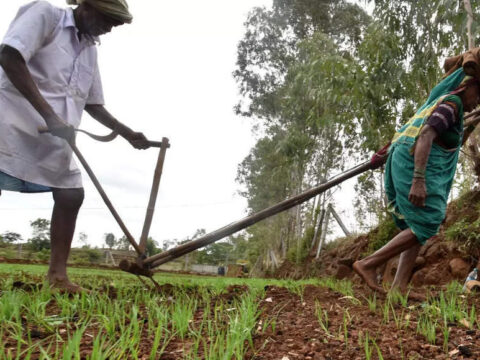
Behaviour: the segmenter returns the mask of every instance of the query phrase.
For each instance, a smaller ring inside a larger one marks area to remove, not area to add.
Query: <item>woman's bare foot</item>
[[[368,287],[369,287],[373,290],[377,291],[381,293],[385,293],[385,290],[377,284],[376,279],[377,278],[375,268],[371,269],[366,268],[362,263],[361,259],[360,261],[356,261],[352,266],[354,271],[364,280]]]
[[[78,285],[71,282],[70,282],[68,278],[53,277],[47,276],[47,281],[49,282],[51,290],[52,289],[57,290],[61,293],[75,294],[80,293],[90,293],[90,291]]]

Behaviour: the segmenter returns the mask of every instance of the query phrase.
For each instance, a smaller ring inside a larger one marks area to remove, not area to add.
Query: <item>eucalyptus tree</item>
[[[255,120],[261,136],[252,152],[239,167],[239,181],[247,187],[245,193],[252,211],[273,203],[298,193],[305,187],[325,176],[318,175],[327,168],[326,164],[317,172],[311,164],[322,158],[322,144],[324,148],[339,147],[338,132],[332,130],[332,122],[327,121],[327,113],[332,114],[329,108],[313,108],[306,96],[303,100],[303,83],[296,80],[302,77],[302,63],[307,63],[313,57],[308,51],[316,44],[303,43],[318,33],[325,33],[327,47],[323,51],[333,51],[336,55],[341,47],[342,56],[349,57],[361,40],[361,35],[369,20],[368,15],[359,7],[345,1],[311,0],[274,0],[272,9],[257,8],[252,11],[247,19],[245,37],[239,44],[237,67],[234,75],[239,85],[242,98],[236,108],[237,113],[250,117]],[[292,237],[300,238],[302,232],[300,208],[263,223],[270,229],[263,232],[261,224],[250,231],[264,235],[269,233],[267,241],[279,244],[284,254]],[[340,157],[332,156],[330,164]],[[255,236],[248,240],[254,242]],[[338,148],[336,154],[341,155]],[[274,231],[269,231],[273,225]]]

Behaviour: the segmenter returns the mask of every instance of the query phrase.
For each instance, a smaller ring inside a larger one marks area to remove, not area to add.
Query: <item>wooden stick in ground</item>
[[[246,228],[264,219],[284,211],[302,203],[344,181],[368,170],[372,167],[369,161],[353,168],[341,175],[329,181],[284,201],[238,221],[230,224],[198,239],[153,256],[148,258],[143,261],[144,264],[151,264],[151,267],[155,267],[193,251],[215,242],[223,238]]]
[[[142,254],[145,253],[146,246],[149,233],[155,208],[157,196],[165,158],[167,148],[169,147],[169,142],[168,138],[163,138],[161,147],[157,161],[148,205],[147,209],[143,228],[139,244],[139,248]]]
[[[142,253],[138,245],[131,234],[128,230],[121,218],[106,194],[95,175],[88,164],[83,156],[78,149],[74,143],[69,143],[73,151],[81,163],[93,183],[110,211],[130,243],[134,248],[139,255],[143,254]]]

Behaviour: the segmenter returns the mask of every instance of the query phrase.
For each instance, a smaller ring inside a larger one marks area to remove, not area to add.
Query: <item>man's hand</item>
[[[148,139],[147,139],[143,133],[139,132],[133,132],[133,131],[129,134],[124,136],[127,141],[129,141],[132,146],[137,149],[146,149],[150,147]]]
[[[73,126],[64,122],[59,118],[55,116],[45,119],[50,133],[55,136],[65,139],[68,143],[74,142],[75,138],[75,130]]]
[[[425,202],[427,193],[426,192],[425,178],[413,178],[412,184],[408,198],[410,202],[414,205],[418,207],[425,207]]]

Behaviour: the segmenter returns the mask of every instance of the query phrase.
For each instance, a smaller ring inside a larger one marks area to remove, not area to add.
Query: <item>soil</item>
[[[424,337],[416,332],[418,320],[415,310],[407,311],[400,306],[395,306],[396,317],[405,319],[409,315],[409,324],[399,331],[392,315],[389,322],[385,322],[381,312],[385,299],[379,298],[376,313],[370,311],[366,301],[358,302],[349,297],[322,287],[306,286],[302,297],[280,287],[268,287],[264,298],[260,300],[261,315],[253,336],[253,348],[250,347],[244,359],[280,359],[284,360],[303,359],[328,360],[347,359],[365,359],[364,342],[367,335],[376,342],[384,360],[411,359],[480,359],[480,331],[469,329],[459,323],[450,323],[450,335],[447,348],[443,348],[443,334],[437,333],[435,345],[428,343]],[[190,340],[172,339],[161,359],[173,360],[182,358],[182,354],[191,348]],[[315,308],[319,306],[327,311],[329,320],[328,335],[319,325]],[[371,295],[370,291],[358,285],[355,289],[355,296],[358,300]],[[225,295],[225,299],[239,295],[244,291],[249,291],[244,287],[235,287]],[[202,322],[203,312],[209,310],[202,308],[197,310],[192,324]],[[347,308],[350,316],[345,334],[344,328],[344,313]],[[478,307],[480,303],[480,298],[471,298],[470,301]],[[421,304],[412,302],[408,306],[418,308]],[[204,358],[203,350],[199,349],[198,358]],[[373,359],[378,359],[375,347]],[[272,328],[272,318],[275,324]]]
[[[263,297],[258,299],[260,315],[252,333],[252,346],[247,340],[244,347],[248,349],[244,359],[314,359],[319,360],[336,359],[366,359],[364,345],[367,334],[376,344],[384,359],[480,359],[480,330],[470,329],[461,321],[457,323],[449,323],[449,339],[445,348],[443,344],[443,334],[437,331],[435,343],[429,343],[425,337],[416,331],[422,304],[411,301],[404,307],[397,305],[393,307],[394,315],[390,314],[389,319],[385,320],[382,310],[386,300],[378,294],[376,311],[369,310],[367,298],[372,296],[371,290],[358,284],[353,287],[355,299],[324,287],[308,285],[304,288],[302,293],[275,286],[267,286]],[[204,318],[204,312],[208,311],[213,314],[213,304],[223,302],[226,309],[235,306],[237,300],[249,292],[249,287],[244,285],[231,285],[223,293],[214,297],[210,303],[212,307],[208,308],[200,302],[190,326],[197,329]],[[45,329],[30,325],[27,318],[22,318],[23,332],[24,338],[44,344],[51,354],[55,353],[57,345],[54,334]],[[188,338],[182,339],[174,336],[159,359],[165,360],[182,359],[191,348],[194,340]],[[91,354],[94,339],[99,335],[98,323],[92,322],[85,332],[82,341],[80,359],[85,359]],[[25,276],[25,282],[13,282],[12,288],[29,292],[36,291],[36,284],[42,280],[37,276]],[[148,358],[153,340],[144,330],[141,337],[139,358]],[[74,317],[72,322],[60,325],[56,332],[65,342],[76,328]],[[60,309],[53,296],[46,308],[46,317],[59,314]],[[165,298],[170,298],[179,290],[178,285],[164,284],[161,291]],[[12,349],[15,357],[17,342],[4,332],[1,340],[6,347]],[[328,327],[322,330],[317,316],[319,307],[328,314]],[[117,296],[115,288],[106,287],[94,290],[104,294],[114,300]],[[195,286],[181,288],[192,297],[200,297],[201,289]],[[467,296],[467,303],[480,309],[480,296]],[[228,325],[228,317],[226,313],[224,317],[216,320],[226,329]],[[378,359],[376,347],[371,342],[369,347],[374,349],[372,359]],[[200,347],[197,357],[204,360],[204,349]],[[403,325],[398,328],[395,319],[403,319]],[[41,359],[41,353],[34,353],[31,359]],[[139,315],[139,321],[148,322],[147,316]],[[147,314],[142,304],[139,308],[139,314]]]

